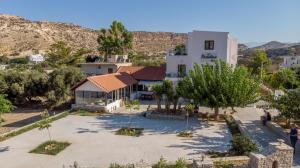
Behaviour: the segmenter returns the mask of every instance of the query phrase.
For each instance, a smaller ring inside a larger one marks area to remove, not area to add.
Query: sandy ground
[[[26,111],[22,112],[16,112],[6,113],[2,115],[2,118],[6,121],[2,123],[0,129],[0,134],[4,133],[22,126],[29,124],[38,119],[41,113],[40,111]]]

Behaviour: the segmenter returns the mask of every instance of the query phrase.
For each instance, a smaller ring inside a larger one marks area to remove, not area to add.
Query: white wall
[[[229,36],[229,32],[222,32],[200,31],[194,31],[188,33],[187,49],[188,54],[185,56],[167,56],[167,73],[178,73],[178,64],[186,64],[187,72],[193,68],[194,63],[199,64],[209,64],[214,65],[214,61],[217,59],[220,59],[228,63],[233,67],[235,67],[237,60],[237,56],[238,44],[237,40]],[[214,40],[214,50],[205,50],[205,40]],[[218,57],[215,59],[207,58],[202,58],[202,54],[212,54]]]
[[[284,56],[282,57],[283,59],[283,64],[282,62],[281,66],[286,67],[295,67],[300,66],[300,56]]]
[[[117,100],[111,103],[106,105],[106,107],[105,107],[108,112],[109,112],[113,111],[122,106],[123,103],[121,99]]]
[[[89,81],[87,81],[75,89],[75,91],[91,91],[102,92],[103,90],[96,86],[96,85]]]
[[[90,75],[94,74],[92,75],[108,74],[108,69],[111,68],[113,69],[113,72],[116,72],[118,68],[117,65],[107,64],[81,64],[81,70],[85,73],[89,75]],[[101,68],[98,67],[100,66]]]

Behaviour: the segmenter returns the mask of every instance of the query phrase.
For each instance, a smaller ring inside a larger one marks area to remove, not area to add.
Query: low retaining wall
[[[212,158],[212,160],[214,164],[219,161],[229,162],[234,165],[235,168],[247,168],[249,167],[250,159],[248,156],[236,156],[232,157],[228,157],[216,158]]]
[[[194,160],[193,167],[194,168],[214,168],[214,165],[219,161],[226,163],[226,162],[232,164],[233,164],[234,168],[274,168],[272,167],[279,168],[290,168],[292,167],[293,159],[293,148],[283,143],[271,143],[263,152],[259,153],[250,153],[249,157],[247,156],[228,157],[212,158],[203,158],[198,160]]]

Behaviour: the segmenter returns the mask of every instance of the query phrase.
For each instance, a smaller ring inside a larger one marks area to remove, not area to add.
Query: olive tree
[[[2,120],[2,115],[3,113],[7,113],[11,111],[13,108],[13,106],[11,102],[7,99],[6,100],[6,96],[2,94],[0,94],[0,124],[2,123],[3,119]]]
[[[300,92],[298,91],[291,91],[286,93],[283,96],[277,99],[274,99],[272,95],[272,98],[268,100],[271,100],[271,104],[272,106],[280,111],[280,115],[286,118],[286,126],[289,127],[290,127],[290,123],[291,119],[295,119],[300,117]]]

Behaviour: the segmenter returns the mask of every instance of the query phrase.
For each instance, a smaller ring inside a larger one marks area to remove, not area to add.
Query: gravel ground
[[[60,141],[67,141],[72,144],[56,156],[52,156],[28,153],[28,152],[42,143],[48,140],[47,132],[35,129],[2,142],[0,142],[0,159],[1,167],[10,168],[21,168],[25,167],[36,168],[61,168],[69,165],[76,161],[83,167],[107,167],[112,163],[135,163],[144,160],[144,162],[152,164],[158,161],[161,156],[170,161],[174,161],[181,157],[189,160],[208,150],[223,151],[228,150],[231,138],[231,135],[224,123],[200,123],[197,119],[190,120],[189,129],[193,130],[194,134],[194,138],[180,138],[175,135],[180,131],[186,129],[186,124],[184,121],[164,120],[151,120],[135,115],[125,115],[111,114],[98,117],[69,115],[65,118],[53,122],[50,129],[53,139]],[[124,126],[128,126],[130,119],[132,120],[131,126],[144,128],[143,136],[138,137],[132,137],[115,135],[115,131]]]

